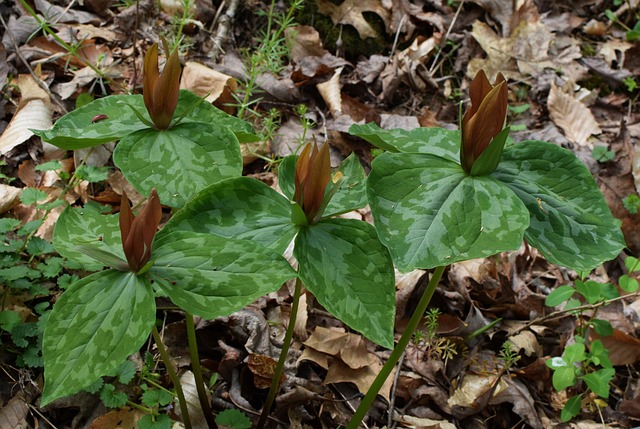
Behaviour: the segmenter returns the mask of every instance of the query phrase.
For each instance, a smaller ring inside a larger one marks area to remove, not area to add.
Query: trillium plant
[[[353,154],[332,170],[327,145],[310,144],[279,163],[280,192],[255,179],[241,176],[240,142],[256,140],[249,125],[218,110],[188,91],[178,91],[180,68],[177,53],[170,53],[162,74],[158,72],[158,46],[151,47],[145,59],[144,95],[112,96],[97,100],[61,118],[51,130],[37,132],[43,139],[65,149],[80,149],[119,139],[112,159],[135,188],[150,199],[136,217],[124,195],[119,215],[105,215],[90,207],[65,209],[56,225],[54,241],[57,251],[89,270],[102,270],[72,284],[57,301],[47,323],[44,338],[45,386],[42,403],[77,392],[115,369],[129,355],[139,350],[151,331],[163,353],[155,325],[155,295],[165,295],[186,312],[188,329],[193,330],[192,315],[211,318],[227,315],[295,277],[290,320],[272,384],[258,426],[264,427],[277,391],[292,338],[300,298],[305,288],[334,316],[375,343],[394,350],[358,408],[348,428],[357,428],[415,331],[444,272],[451,263],[518,249],[525,239],[551,262],[585,272],[616,256],[624,246],[623,237],[589,171],[573,154],[553,143],[532,140],[510,145],[506,121],[508,86],[500,74],[494,84],[480,71],[470,86],[471,105],[462,118],[460,132],[428,127],[411,130],[384,130],[373,124],[351,126],[350,133],[386,151],[373,161],[368,179],[357,157]],[[401,339],[394,345],[395,290],[394,265],[400,270],[434,269],[433,275]],[[369,204],[375,224],[339,216]],[[173,215],[159,231],[162,215],[161,203],[173,209]],[[293,254],[295,271],[282,256],[288,250]],[[197,354],[192,354],[194,373],[198,372]],[[209,407],[205,392],[201,394],[204,411]]]

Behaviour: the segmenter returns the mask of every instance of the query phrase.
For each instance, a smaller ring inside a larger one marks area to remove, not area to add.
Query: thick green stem
[[[190,313],[185,312],[185,317],[187,330],[189,350],[196,387],[201,407],[206,421],[210,429],[216,429],[217,425],[211,409],[203,378],[202,371],[199,360],[199,355],[197,345],[195,326],[194,324],[193,317]]]
[[[165,365],[167,371],[174,385],[178,399],[184,425],[186,429],[192,429],[192,427],[189,415],[186,401],[179,378],[173,369],[170,357],[163,344],[156,327],[154,326],[152,330],[152,334],[158,348],[161,358]]]
[[[423,295],[418,304],[403,334],[388,359],[370,387],[353,416],[346,429],[357,429],[370,408],[383,385],[404,352],[407,346],[418,326],[425,312],[445,269],[445,265],[436,268]]]
[[[297,316],[302,287],[302,283],[299,277],[297,278],[295,283],[293,299],[289,321],[282,349],[274,374],[271,386],[259,420],[257,425],[257,429],[263,429],[280,386],[280,380],[288,354],[294,331],[295,323]]]

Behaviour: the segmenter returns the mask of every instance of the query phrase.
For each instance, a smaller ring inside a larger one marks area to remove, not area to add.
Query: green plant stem
[[[151,414],[155,411],[151,409],[152,408],[142,406],[136,403],[131,401],[127,401],[127,405],[140,411],[146,414]]]
[[[206,422],[210,429],[217,428],[210,404],[203,379],[202,371],[199,360],[195,327],[192,314],[185,312],[185,318],[187,330],[189,350],[196,387],[200,403]]]
[[[444,266],[439,266],[435,270],[424,293],[417,306],[403,334],[388,359],[370,387],[353,416],[346,429],[357,429],[364,418],[383,385],[404,352],[419,324],[425,312],[446,267]]]
[[[186,429],[192,429],[192,427],[186,401],[179,378],[173,368],[171,362],[170,357],[163,344],[157,329],[154,325],[152,330],[152,334],[158,348],[159,353],[165,365],[167,371],[174,385],[178,399],[184,425]]]
[[[275,370],[271,386],[264,406],[260,418],[256,427],[258,429],[262,429],[264,426],[268,417],[280,385],[280,380],[288,354],[294,331],[295,323],[297,316],[302,287],[302,282],[298,276],[295,283],[294,292],[291,311],[288,325],[279,359]]]

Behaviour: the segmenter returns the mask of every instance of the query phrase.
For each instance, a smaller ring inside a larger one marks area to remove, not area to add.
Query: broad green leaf
[[[561,412],[561,422],[567,422],[578,415],[580,413],[581,405],[581,395],[575,395],[568,400],[563,408]]]
[[[552,383],[556,391],[561,391],[565,389],[574,385],[576,381],[575,369],[572,365],[567,367],[562,367],[555,369],[552,378]]]
[[[639,286],[639,282],[635,278],[629,277],[631,276],[624,274],[626,275],[622,275],[619,279],[619,284],[620,288],[627,292],[632,293],[636,292],[638,290]]]
[[[250,429],[252,426],[251,420],[242,412],[236,409],[227,409],[222,411],[217,415],[215,420],[218,425],[235,429]]]
[[[379,241],[375,230],[371,225],[361,221],[349,219],[327,219],[301,230],[296,239],[294,254],[299,263],[299,275],[305,285],[328,311],[349,326],[373,341],[387,348],[393,348],[393,329],[395,313],[395,287],[393,263],[386,249]]]
[[[89,147],[120,139],[129,134],[148,127],[139,120],[128,105],[132,106],[143,115],[148,116],[142,95],[118,95],[101,98],[71,112],[59,119],[51,130],[33,131],[42,139],[63,149],[72,150]],[[184,118],[183,122],[199,122],[206,123],[215,128],[225,127],[234,132],[240,141],[245,142],[256,141],[257,137],[253,133],[250,124],[235,117],[230,116],[208,103],[204,102],[198,105]],[[200,99],[197,95],[182,89],[174,116],[179,117],[181,113],[193,106]],[[96,115],[105,115],[107,118],[93,122]]]
[[[94,383],[99,377],[114,372],[130,354],[135,353],[144,344],[155,320],[155,301],[150,284],[141,277],[137,277],[132,273],[107,270],[87,277],[75,283],[66,290],[55,304],[45,327],[43,343],[43,352],[45,371],[45,384],[42,399],[43,406],[57,398],[73,394]]]
[[[563,358],[569,365],[576,362],[580,362],[584,361],[586,357],[585,352],[585,348],[584,344],[580,343],[575,343],[566,347],[563,354]]]
[[[387,245],[398,268],[403,271],[409,271],[415,268],[431,268],[463,260],[486,257],[502,251],[517,249],[521,244],[524,231],[528,226],[529,215],[525,207],[515,194],[490,176],[474,177],[466,176],[459,164],[444,158],[426,154],[385,153],[374,160],[368,182],[368,194],[374,221],[382,242]]]
[[[595,364],[607,368],[611,368],[613,365],[609,358],[609,351],[604,345],[600,339],[591,342],[590,346],[589,355],[589,360]],[[605,322],[601,324],[603,325],[608,324],[608,328],[611,332],[605,335],[612,335],[614,331],[612,327],[609,322],[603,320],[593,319],[592,318],[591,323],[598,334],[603,335],[599,333],[595,327],[597,324],[593,322]]]
[[[596,319],[591,319],[590,323],[593,327],[594,331],[599,335],[604,336],[609,336],[613,334],[614,330],[610,322],[606,320]]]
[[[324,218],[344,213],[360,208],[365,207],[367,203],[366,188],[366,175],[356,155],[353,153],[342,162],[338,168],[334,170],[333,176],[340,175],[344,178],[340,187],[332,197],[322,216]],[[295,167],[298,157],[297,155],[292,155],[287,157],[280,163],[278,171],[279,185],[284,195],[292,201],[295,193]],[[325,196],[329,193],[334,185],[334,183],[330,181],[325,190]]]
[[[55,226],[53,242],[55,249],[61,255],[82,265],[83,269],[90,271],[95,271],[107,266],[118,267],[122,268],[128,266],[123,252],[119,226],[118,215],[104,215],[92,209],[67,207],[60,216]]]
[[[191,199],[165,226],[157,235],[156,240],[167,234],[177,231],[189,231],[215,234],[230,238],[251,240],[274,249],[282,253],[293,239],[299,228],[291,222],[291,204],[287,199],[264,183],[248,177],[239,177],[220,182],[206,188]]]
[[[590,271],[603,262],[615,258],[625,245],[623,236],[616,220],[612,215],[592,176],[584,165],[570,152],[552,143],[536,141],[526,141],[505,149],[501,163],[492,175],[515,192],[524,203],[531,214],[530,226],[525,233],[525,237],[530,244],[540,250],[550,262],[578,270]]]
[[[164,292],[179,306],[189,312],[208,319],[229,315],[254,301],[261,296],[279,289],[286,280],[295,277],[295,272],[284,258],[274,250],[268,249],[252,241],[234,240],[210,234],[199,234],[191,232],[174,232],[155,242],[153,252],[154,264],[149,271],[149,275]]]
[[[591,280],[584,281],[576,280],[575,283],[577,291],[586,299],[589,304],[593,304],[598,301],[602,298],[601,293],[601,284],[595,281]]]
[[[545,301],[545,305],[552,307],[557,306],[565,302],[571,298],[576,291],[573,287],[568,285],[564,285],[559,287],[550,293],[547,297]]]
[[[638,271],[640,271],[640,261],[636,258],[632,256],[628,256],[624,261],[625,265],[631,274],[632,273]]]
[[[174,207],[182,207],[189,198],[207,186],[224,179],[241,175],[242,169],[242,161],[239,144],[235,136],[226,127],[212,127],[208,124],[196,123],[184,123],[166,130],[160,131],[149,128],[132,133],[123,138],[117,146],[113,156],[114,162],[122,171],[126,178],[144,195],[148,195],[155,187],[162,203]]]
[[[349,133],[365,140],[376,147],[392,152],[419,153],[431,154],[445,158],[455,162],[459,162],[459,151],[461,139],[461,133],[457,130],[454,131],[436,127],[428,128],[423,127],[408,131],[401,129],[397,129],[385,130],[379,127],[374,122],[364,125],[353,124],[350,128]]]
[[[606,399],[609,397],[609,384],[615,375],[615,368],[603,368],[594,372],[584,375],[583,379],[587,385],[594,393],[603,398]]]

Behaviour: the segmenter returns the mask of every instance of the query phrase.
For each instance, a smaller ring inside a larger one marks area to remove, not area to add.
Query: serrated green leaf
[[[156,187],[161,203],[173,207],[182,207],[188,199],[207,186],[227,178],[240,176],[242,171],[242,160],[239,143],[233,133],[224,127],[212,127],[208,124],[196,123],[184,123],[166,130],[144,129],[125,136],[118,145],[113,155],[114,162],[121,170],[127,179],[144,195],[148,195]]]
[[[10,332],[23,321],[20,316],[16,311],[6,310],[2,310],[0,313],[0,328],[8,332]]]
[[[615,258],[625,245],[623,236],[605,201],[588,169],[570,152],[552,143],[536,141],[526,141],[505,149],[501,162],[496,170],[492,175],[514,191],[524,203],[531,214],[531,223],[524,236],[530,244],[540,250],[550,262],[578,270],[589,271],[603,262]]]
[[[568,400],[563,408],[561,412],[561,422],[567,422],[578,415],[580,413],[581,405],[581,395],[575,395]]]
[[[73,111],[59,119],[51,130],[34,131],[44,140],[66,150],[74,150],[99,145],[104,143],[121,139],[125,136],[139,130],[147,128],[131,111],[127,105],[131,105],[140,112],[146,112],[142,95],[118,95],[101,98]],[[240,141],[244,142],[255,141],[257,137],[253,133],[250,124],[235,117],[228,115],[210,104],[205,102],[200,104],[183,119],[183,123],[190,122],[198,122],[207,123],[216,128],[225,127],[235,133]],[[188,91],[181,89],[176,110],[176,117],[197,102],[199,97]],[[93,122],[95,115],[105,115],[107,118]]]
[[[35,169],[37,171],[54,171],[59,169],[63,166],[62,165],[60,161],[56,159],[57,160],[52,160],[36,166]]]
[[[566,302],[573,296],[576,291],[572,286],[564,285],[557,288],[550,293],[547,297],[545,301],[545,305],[550,307],[554,307]]]
[[[574,385],[576,381],[575,369],[572,365],[567,367],[562,367],[555,369],[552,378],[552,383],[556,391],[561,391],[565,389]]]
[[[65,289],[69,287],[70,285],[79,280],[79,277],[76,275],[63,274],[62,276],[58,277],[57,281],[58,287],[64,290]]]
[[[609,384],[615,375],[615,368],[603,368],[594,372],[587,374],[583,376],[583,380],[592,391],[599,396],[605,399],[609,398]]]
[[[28,347],[24,349],[19,357],[17,362],[19,366],[26,366],[32,368],[39,368],[43,366],[43,362],[40,348],[38,344],[32,343],[28,345]]]
[[[20,194],[20,200],[23,204],[28,206],[36,204],[40,201],[44,201],[48,198],[48,194],[41,190],[34,188],[28,187],[24,188]]]
[[[137,424],[138,429],[171,429],[171,419],[166,415],[162,414],[156,415],[146,414],[139,420]]]
[[[244,413],[239,410],[235,409],[229,409],[221,411],[216,417],[215,421],[218,425],[223,426],[234,429],[250,429],[252,426],[251,421]]]
[[[299,228],[292,223],[290,202],[283,196],[262,182],[248,177],[239,177],[220,182],[206,188],[198,194],[175,215],[156,236],[156,241],[175,231],[189,231],[214,234],[230,238],[249,239],[282,253],[293,239]]]
[[[91,166],[83,164],[76,170],[76,175],[79,179],[89,181],[87,182],[94,183],[103,181],[108,178],[109,170],[107,167],[101,167]]]
[[[429,268],[469,259],[486,257],[502,251],[517,249],[521,245],[523,234],[529,223],[529,215],[525,207],[515,194],[490,176],[474,177],[467,176],[456,162],[428,154],[385,153],[374,160],[367,184],[369,200],[375,224],[382,242],[389,247],[394,261],[400,270],[409,271],[415,268]]]
[[[38,230],[39,227],[43,225],[44,221],[45,220],[39,219],[35,219],[37,220],[30,221],[24,224],[16,233],[20,236],[25,236],[34,232]]]
[[[135,375],[136,371],[136,366],[133,362],[129,360],[125,360],[120,366],[117,371],[116,375],[120,383],[127,384],[132,380]]]
[[[210,319],[228,315],[246,306],[261,296],[279,289],[286,280],[295,277],[295,272],[284,258],[277,252],[251,241],[235,240],[210,234],[201,234],[190,232],[175,232],[155,242],[153,252],[154,264],[149,271],[149,275],[174,303],[191,313]]]
[[[38,333],[37,328],[37,323],[33,322],[27,322],[18,324],[11,330],[11,334],[12,340],[16,346],[21,347],[28,347],[29,343],[28,339],[37,336]]]
[[[373,341],[387,348],[393,348],[393,329],[395,313],[395,282],[393,264],[387,250],[379,241],[375,230],[371,225],[361,221],[349,219],[327,219],[309,227],[302,229],[295,241],[294,255],[299,262],[299,275],[305,285],[328,311],[354,329]]]
[[[39,271],[23,265],[8,268],[0,269],[0,281],[7,282],[12,282],[22,278],[33,279],[37,279],[41,275]]]
[[[127,400],[127,396],[124,392],[116,391],[116,387],[111,384],[104,384],[100,391],[100,398],[104,405],[109,408],[120,408],[126,405]]]
[[[33,256],[39,256],[47,253],[51,253],[55,251],[53,244],[39,237],[34,236],[27,242],[26,249],[27,253]]]
[[[20,224],[20,222],[18,219],[10,218],[4,218],[0,219],[0,233],[4,234],[5,233],[15,230]]]
[[[377,147],[391,152],[420,153],[430,154],[448,159],[454,162],[458,162],[461,137],[460,131],[456,130],[454,131],[436,127],[430,128],[421,127],[409,131],[400,129],[383,130],[374,123],[363,125],[354,124],[350,127],[349,133],[364,139],[371,144]]]
[[[169,404],[174,398],[172,394],[166,391],[158,389],[150,389],[145,391],[142,395],[142,403],[149,407],[165,406]]]
[[[43,354],[45,366],[45,384],[42,399],[43,406],[57,398],[70,395],[79,391],[96,381],[99,377],[114,372],[129,355],[136,352],[146,340],[155,320],[155,300],[149,283],[143,277],[137,277],[132,273],[107,270],[87,277],[71,285],[56,302],[46,325],[43,340]]]
[[[116,260],[125,266],[128,266],[123,252],[119,226],[118,215],[103,215],[92,209],[67,207],[59,217],[54,230],[53,244],[58,253],[64,257],[80,263],[85,270],[96,271],[108,265],[115,266]],[[115,260],[110,264],[105,263],[105,258],[100,257],[96,252],[101,252]]]
[[[40,270],[43,276],[47,278],[53,278],[57,276],[61,271],[64,265],[64,259],[57,257],[47,257],[44,263],[38,264],[38,270]]]

